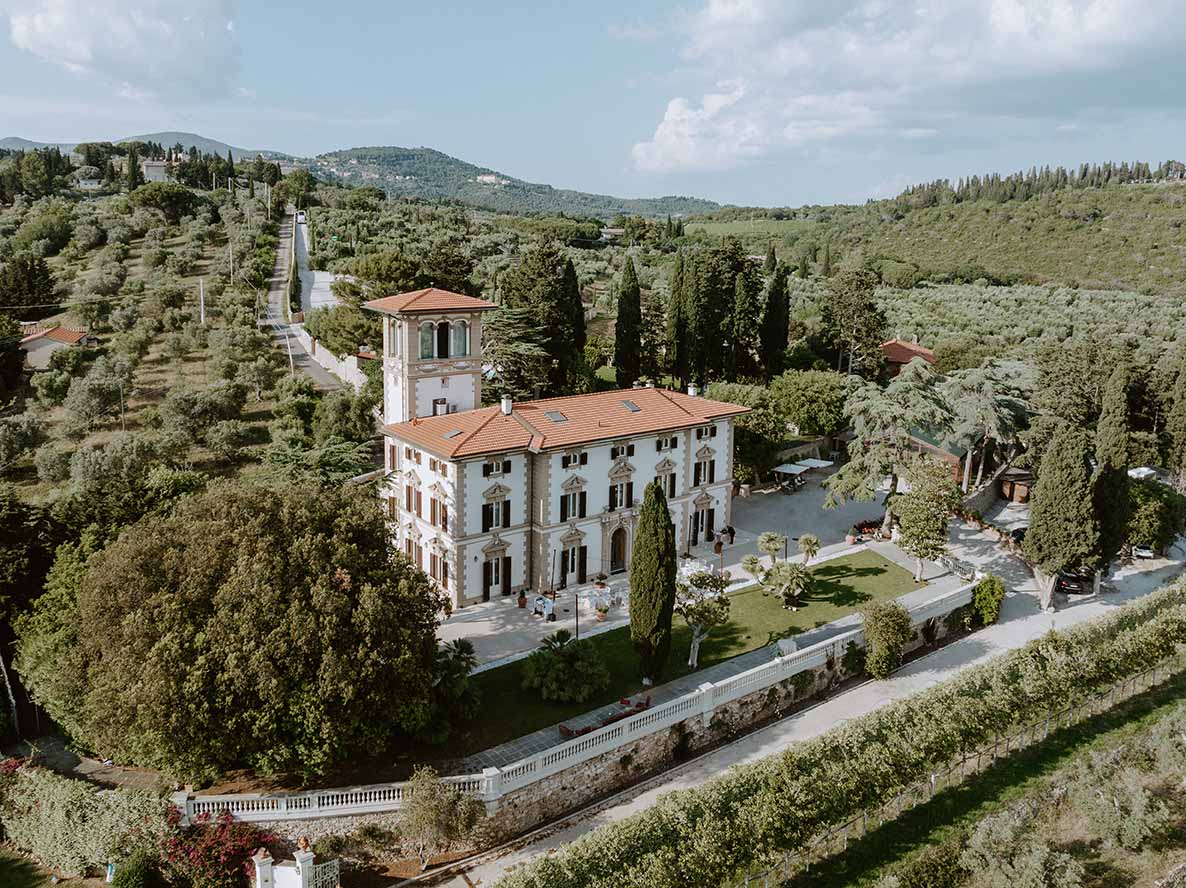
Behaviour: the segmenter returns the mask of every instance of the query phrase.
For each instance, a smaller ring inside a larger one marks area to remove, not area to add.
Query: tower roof
[[[431,313],[455,311],[485,311],[495,309],[495,304],[484,300],[433,287],[381,298],[367,302],[364,306],[372,310],[389,314],[414,313]]]

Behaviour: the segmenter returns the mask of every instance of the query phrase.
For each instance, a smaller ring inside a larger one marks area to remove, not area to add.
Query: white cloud
[[[186,101],[219,99],[233,93],[238,66],[239,49],[234,27],[234,0],[0,0],[0,13],[8,16],[10,37],[14,46],[75,72],[112,85],[126,98]]]
[[[1185,74],[1180,63],[1172,73],[1158,64],[1180,57],[1177,48],[1186,36],[1186,21],[1172,0],[832,0],[706,0],[685,26],[681,74],[702,99],[671,98],[652,138],[633,147],[636,166],[648,170],[722,169],[762,155],[847,139],[887,140],[962,137],[1005,117],[1034,116],[1051,119],[1053,127],[1090,109],[1117,108],[1159,91],[1157,85]],[[719,83],[725,79],[733,85],[722,102]]]

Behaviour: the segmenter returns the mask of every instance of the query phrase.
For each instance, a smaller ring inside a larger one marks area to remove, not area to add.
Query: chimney
[[[653,380],[647,380],[646,384],[646,388],[654,389],[655,385],[655,384]]]
[[[695,384],[689,384],[687,391],[688,395],[692,397],[699,397],[699,387]]]
[[[513,410],[513,401],[510,396],[504,395],[501,400],[501,413],[504,415],[511,415]]]

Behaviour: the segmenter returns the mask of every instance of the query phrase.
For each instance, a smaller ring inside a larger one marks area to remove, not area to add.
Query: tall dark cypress
[[[1096,466],[1093,495],[1095,503],[1095,512],[1099,526],[1099,556],[1097,564],[1102,571],[1118,555],[1126,539],[1126,527],[1130,511],[1128,465],[1129,433],[1128,398],[1130,377],[1128,365],[1119,363],[1109,377],[1105,390],[1100,417],[1097,424],[1095,439]]]
[[[561,301],[566,310],[571,340],[577,353],[582,352],[587,341],[587,333],[586,324],[578,277],[572,260],[568,259],[565,264],[563,273]]]
[[[649,684],[661,678],[670,654],[671,642],[671,627],[676,594],[677,557],[674,527],[661,484],[653,480],[646,488],[639,516],[629,574],[631,592],[629,608],[631,637],[640,659],[640,670],[645,682]]]
[[[670,282],[670,294],[667,313],[667,351],[671,372],[679,381],[681,388],[686,387],[688,380],[688,321],[686,299],[686,266],[684,254],[681,249],[676,255]]]
[[[763,267],[763,273],[767,276],[773,274],[777,267],[777,258],[774,243],[769,245]]]
[[[766,378],[772,378],[782,373],[789,336],[789,312],[788,271],[786,266],[780,263],[767,283],[765,295],[765,302],[760,333],[760,357],[763,371]]]
[[[618,386],[623,387],[629,386],[640,378],[641,302],[641,291],[632,259],[627,256],[618,288],[614,359]]]

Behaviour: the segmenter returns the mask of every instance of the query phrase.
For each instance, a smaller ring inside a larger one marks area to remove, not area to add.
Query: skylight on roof
[[[641,408],[631,400],[624,400],[622,403],[630,412],[635,413],[640,412]]]
[[[443,437],[447,439],[451,439],[456,437],[462,434],[462,431],[459,429],[454,429],[444,434]]]
[[[567,417],[560,411],[546,411],[545,416],[551,421],[555,423],[562,423],[567,421]]]

